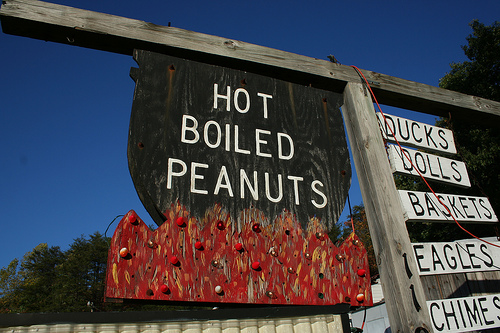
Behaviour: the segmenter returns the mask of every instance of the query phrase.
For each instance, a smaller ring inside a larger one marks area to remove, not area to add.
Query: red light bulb
[[[128,253],[129,255],[129,250],[126,247],[122,248],[119,252],[120,256],[124,258],[127,257]]]
[[[185,220],[184,217],[178,217],[176,220],[176,224],[179,226],[183,226],[185,224]]]
[[[359,269],[357,272],[358,276],[363,277],[366,275],[366,270],[364,269]]]
[[[179,262],[178,258],[176,256],[172,256],[170,259],[170,263],[174,265],[178,264]]]
[[[217,227],[219,230],[223,230],[225,227],[224,223],[222,221],[218,221],[217,223]]]

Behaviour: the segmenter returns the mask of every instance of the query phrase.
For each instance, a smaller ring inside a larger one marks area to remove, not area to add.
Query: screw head
[[[196,241],[194,245],[197,250],[199,250],[203,248],[203,245],[201,241]]]
[[[170,292],[169,291],[168,285],[167,287],[164,283],[163,285],[160,286],[160,291],[165,294],[166,293]]]
[[[260,267],[260,262],[256,261],[254,262],[253,262],[251,266],[253,268],[251,269],[258,270]]]
[[[238,251],[242,251],[243,249],[243,245],[242,243],[239,243],[235,244],[235,249]]]

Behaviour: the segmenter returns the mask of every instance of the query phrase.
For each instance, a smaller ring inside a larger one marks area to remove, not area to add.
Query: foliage
[[[486,26],[474,19],[470,25],[473,31],[471,35],[467,37],[468,44],[462,47],[469,61],[451,64],[452,70],[443,77],[440,82],[440,87],[500,102],[500,22],[495,22],[490,26]],[[474,184],[474,195],[488,196],[496,213],[500,211],[500,156],[500,132],[498,128],[498,122],[492,126],[484,126],[476,124],[472,121],[462,121],[454,119],[449,120],[441,119],[437,125],[446,126],[453,130],[459,154],[466,164]]]
[[[451,71],[444,76],[440,81],[440,87],[456,91],[497,101],[500,101],[500,22],[494,22],[491,26],[486,26],[475,19],[469,24],[473,31],[466,39],[468,44],[461,47],[469,60],[459,63],[451,63]]]
[[[463,190],[432,183],[432,187],[436,192],[447,193],[458,193],[476,196],[484,196],[488,197],[495,212],[500,212],[500,172],[500,132],[497,124],[489,127],[482,124],[476,124],[472,118],[467,121],[456,119],[442,119],[437,121],[436,126],[449,128],[453,131],[459,158],[465,162],[472,182],[472,188],[466,192]],[[452,70],[440,80],[440,87],[468,94],[493,100],[500,101],[500,25],[497,21],[488,27],[474,19],[470,24],[473,31],[467,38],[468,45],[462,46],[468,61],[450,64]],[[408,223],[408,230],[412,241],[449,241],[472,237],[454,224],[440,224],[438,229],[431,223]],[[463,226],[478,237],[493,236],[498,233],[496,226],[480,224],[468,224]],[[423,191],[429,191],[422,181],[416,181],[411,178],[399,176],[395,179],[398,188],[403,189]]]

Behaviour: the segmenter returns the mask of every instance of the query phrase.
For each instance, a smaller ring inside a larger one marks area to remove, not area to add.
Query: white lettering
[[[269,153],[267,153],[261,152],[261,144],[267,145],[267,141],[260,138],[261,133],[262,134],[266,134],[270,136],[271,132],[266,130],[256,129],[255,135],[256,147],[256,154],[257,156],[266,157],[271,157],[273,156]]]
[[[201,168],[209,168],[209,165],[201,163],[192,162],[191,165],[191,184],[190,189],[191,193],[204,194],[208,194],[208,190],[201,190],[196,188],[196,183],[195,185],[196,179],[198,179],[203,180],[205,176],[196,174],[196,168],[200,167]]]
[[[257,93],[258,96],[263,98],[263,115],[264,119],[267,119],[268,117],[268,106],[267,101],[268,99],[272,99],[272,95],[270,95],[262,93],[258,92],[260,93]]]
[[[227,93],[226,95],[222,95],[218,93],[218,84],[214,83],[214,100],[213,109],[217,109],[218,107],[218,98],[225,99],[226,101],[226,111],[230,111],[230,103],[231,87],[229,86],[227,86]]]
[[[250,98],[249,94],[246,90],[242,88],[238,88],[234,93],[234,105],[236,109],[239,113],[247,113],[250,107]],[[239,105],[239,97],[240,93],[242,93],[245,95],[246,103],[245,101],[245,106],[242,110]]]
[[[319,190],[316,186],[318,185],[322,187],[324,187],[323,183],[322,182],[318,180],[314,180],[311,184],[311,189],[323,199],[323,203],[319,204],[313,199],[311,201],[314,206],[319,209],[324,208],[327,204],[327,198],[324,193]]]
[[[188,115],[183,115],[182,119],[181,136],[181,142],[191,144],[198,142],[200,136],[197,130],[198,124],[198,122],[196,118],[192,116]],[[186,136],[186,132],[189,131],[194,134],[194,138],[192,139],[187,139]],[[192,126],[188,128],[187,121],[188,120],[192,121]]]
[[[170,189],[172,188],[172,177],[179,177],[183,176],[186,172],[187,171],[187,167],[185,163],[181,160],[173,158],[169,158],[168,160],[167,175],[167,188]],[[179,165],[182,167],[181,171],[175,172],[173,170],[174,166],[173,168],[174,163]]]

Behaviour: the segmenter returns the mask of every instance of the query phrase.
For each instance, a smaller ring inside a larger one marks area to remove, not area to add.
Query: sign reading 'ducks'
[[[396,139],[401,145],[406,146],[422,148],[433,151],[450,154],[456,154],[456,149],[453,134],[450,130],[415,121],[384,113],[383,116],[379,111],[377,114],[383,138],[390,142],[395,143]]]

